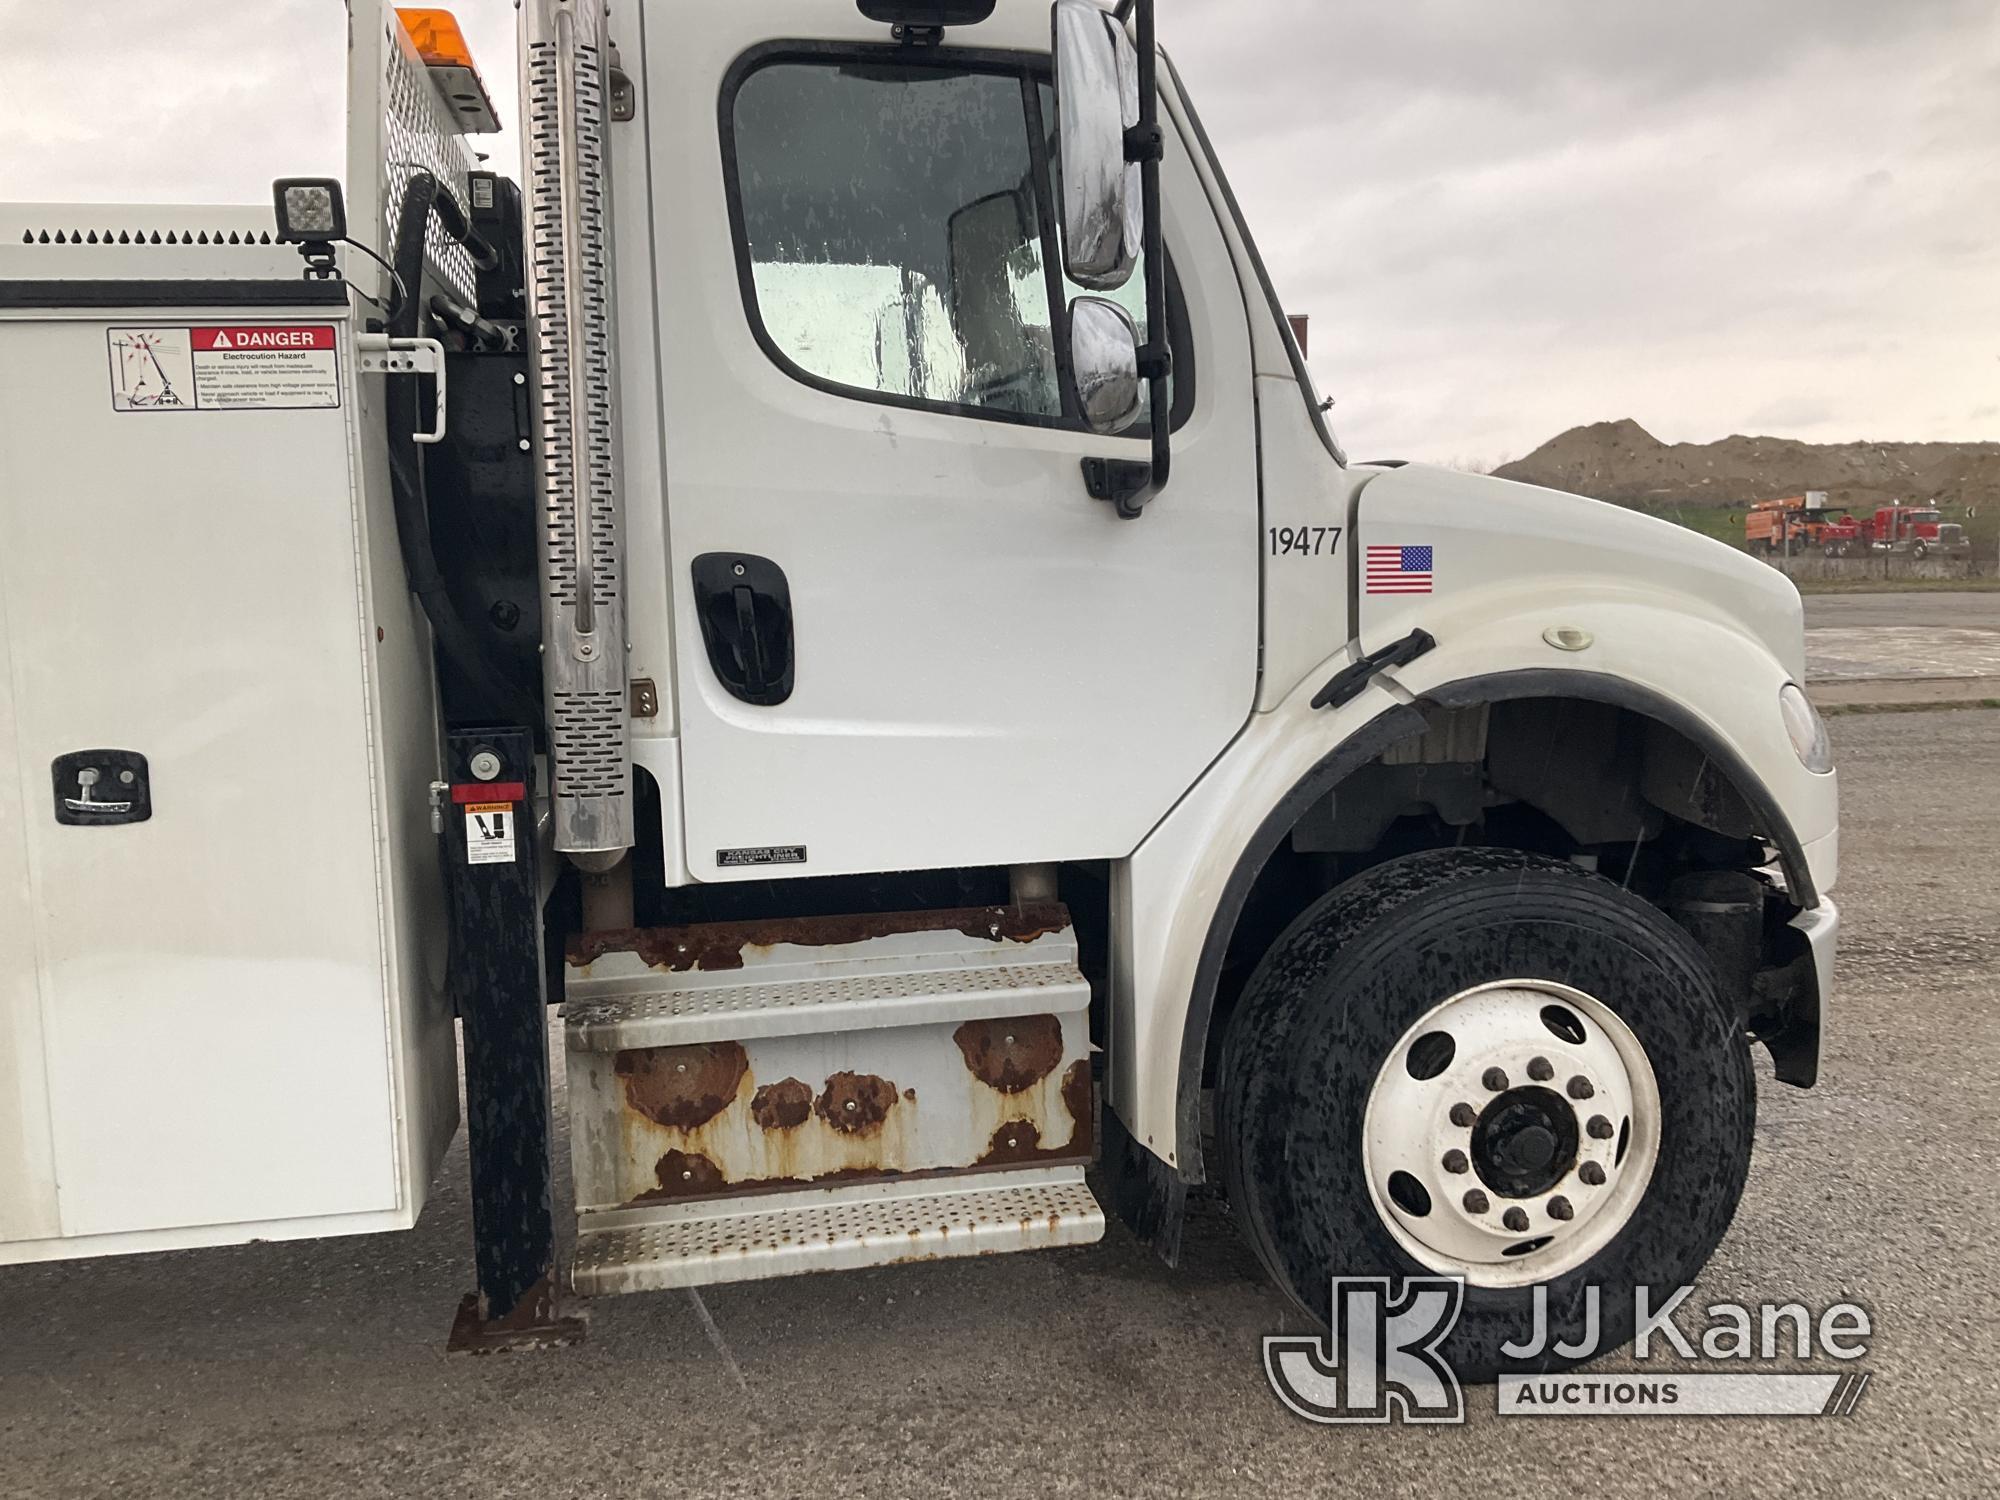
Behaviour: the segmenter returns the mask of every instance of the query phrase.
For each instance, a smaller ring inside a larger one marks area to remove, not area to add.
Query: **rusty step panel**
[[[978,913],[945,913],[943,926],[915,927],[916,918],[866,918],[889,929],[863,933],[831,923],[837,942],[780,941],[715,943],[712,931],[682,930],[672,948],[733,955],[743,966],[602,971],[609,957],[634,957],[637,946],[583,955],[570,974],[572,999],[565,1008],[573,1175],[580,1230],[597,1226],[599,1215],[686,1201],[773,1194],[803,1187],[1088,1163],[1091,1158],[1093,1116],[1087,983],[1078,971],[1066,912],[1057,906],[1032,919],[1033,936]]]
[[[1062,1008],[1059,993],[1082,983],[1070,916],[1058,902],[1020,906],[719,924],[586,935],[568,953],[564,1011],[570,1048],[613,1050],[965,1020],[970,1017],[1034,1014]]]
[[[1105,1216],[1084,1182],[1081,1166],[820,1189],[760,1198],[666,1205],[579,1233],[569,1276],[580,1295],[595,1296],[1091,1243],[1103,1237]]]

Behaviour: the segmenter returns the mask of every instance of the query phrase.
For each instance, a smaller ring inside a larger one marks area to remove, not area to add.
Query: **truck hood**
[[[1761,642],[1798,682],[1804,678],[1803,607],[1796,588],[1782,574],[1732,547],[1666,521],[1597,500],[1532,485],[1416,464],[1382,470],[1362,488],[1357,503],[1355,584],[1363,649],[1374,649],[1442,612],[1475,619],[1483,609],[1519,608],[1525,594],[1553,616],[1565,601],[1614,596],[1637,598],[1725,623]],[[1424,563],[1429,548],[1430,592],[1401,591],[1382,568]],[[1418,549],[1400,558],[1378,551],[1372,578],[1369,548]]]

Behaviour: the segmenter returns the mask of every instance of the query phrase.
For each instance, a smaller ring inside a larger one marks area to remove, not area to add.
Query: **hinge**
[[[615,122],[630,122],[636,116],[636,87],[630,75],[624,70],[618,48],[614,42],[608,48],[608,94],[610,119]]]

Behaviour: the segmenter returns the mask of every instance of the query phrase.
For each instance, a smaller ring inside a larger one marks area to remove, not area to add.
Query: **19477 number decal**
[[[1335,552],[1342,528],[1335,526],[1280,526],[1268,528],[1269,547],[1272,556],[1292,556],[1305,557],[1330,556]]]

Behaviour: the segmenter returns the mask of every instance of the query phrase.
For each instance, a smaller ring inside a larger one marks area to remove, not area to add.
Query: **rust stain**
[[[881,1182],[952,1175],[959,1170],[950,1168],[908,1173],[881,1167],[855,1166],[836,1168],[808,1176],[771,1176],[728,1182],[714,1163],[702,1155],[668,1151],[657,1169],[661,1184],[632,1198],[626,1206],[636,1206],[685,1197],[716,1199],[759,1196],[811,1186],[824,1187],[839,1183],[864,1181]]]
[[[1077,1059],[1066,1071],[1062,1083],[1062,1098],[1075,1125],[1069,1146],[1072,1151],[1087,1151],[1092,1147],[1094,1132],[1093,1092],[1090,1059],[1086,1057]]]
[[[662,1154],[656,1166],[657,1187],[639,1195],[633,1202],[640,1203],[689,1196],[712,1196],[728,1187],[720,1167],[708,1157],[675,1149]]]
[[[761,1087],[754,1094],[751,1106],[752,1117],[758,1126],[766,1131],[790,1130],[802,1125],[808,1120],[812,1112],[813,1090],[801,1080],[789,1077],[779,1082]]]
[[[1071,926],[1070,914],[1062,903],[1046,902],[1017,905],[802,918],[782,918],[658,928],[597,931],[573,936],[566,953],[569,963],[584,966],[611,952],[635,952],[648,966],[675,971],[742,969],[747,950],[784,944],[815,947],[852,944],[886,936],[929,931],[954,931],[986,940],[1025,943]]]
[[[740,1043],[730,1042],[625,1050],[617,1054],[613,1070],[623,1080],[627,1104],[642,1116],[670,1129],[695,1130],[731,1106],[748,1074],[748,1059]]]
[[[1031,1161],[1052,1154],[1039,1149],[1040,1131],[1032,1121],[1015,1120],[1002,1123],[995,1131],[987,1149],[973,1164],[983,1166]]]
[[[879,1130],[898,1099],[898,1090],[894,1083],[876,1076],[843,1071],[830,1075],[814,1107],[816,1113],[830,1128],[844,1135],[872,1133]]]
[[[1060,1020],[1054,1015],[968,1021],[956,1028],[953,1037],[974,1076],[1004,1094],[1021,1093],[1049,1075],[1061,1060],[1063,1045]]]

